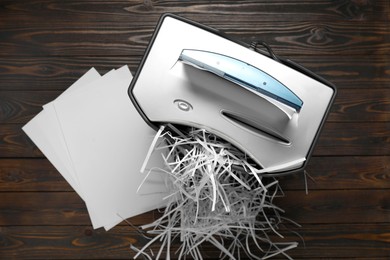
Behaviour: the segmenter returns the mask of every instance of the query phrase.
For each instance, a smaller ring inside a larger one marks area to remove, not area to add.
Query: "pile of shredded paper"
[[[148,259],[171,258],[174,253],[175,258],[180,259],[190,258],[195,259],[203,259],[202,246],[207,245],[215,246],[220,252],[219,259],[266,259],[278,255],[291,259],[285,251],[297,247],[298,242],[283,242],[283,237],[279,230],[286,223],[294,223],[281,216],[283,210],[274,204],[274,198],[283,195],[278,182],[274,177],[264,177],[257,165],[241,151],[229,143],[202,129],[179,129],[171,125],[160,128],[149,152],[160,152],[164,158],[166,169],[160,169],[161,174],[168,176],[167,183],[171,194],[166,197],[167,205],[159,218],[152,223],[140,227],[141,231],[150,239],[141,249],[131,245],[136,254],[134,258],[141,257]],[[160,249],[154,252],[150,249],[152,244],[158,244]]]

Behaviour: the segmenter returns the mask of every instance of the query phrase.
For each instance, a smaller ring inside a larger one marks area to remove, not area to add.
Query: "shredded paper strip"
[[[158,219],[149,224],[141,226],[141,230],[149,240],[141,249],[131,245],[135,253],[135,258],[142,257],[148,259],[170,258],[174,254],[176,259],[203,259],[202,250],[203,245],[214,245],[220,252],[220,259],[267,259],[277,255],[282,255],[288,259],[291,259],[285,251],[297,247],[298,242],[282,242],[284,237],[279,230],[286,223],[294,223],[281,216],[283,210],[274,204],[274,199],[283,194],[276,178],[262,176],[260,168],[249,158],[245,154],[229,143],[202,129],[191,129],[181,130],[171,125],[160,128],[146,158],[141,171],[145,171],[148,159],[153,151],[161,153],[164,159],[166,168],[159,171],[168,177],[166,183],[172,193],[166,197],[167,205]],[[151,247],[154,243],[160,246],[158,252],[151,252]],[[174,242],[180,245],[178,249],[173,250],[171,246]],[[144,172],[147,179],[151,172]],[[276,237],[279,242],[273,242]]]

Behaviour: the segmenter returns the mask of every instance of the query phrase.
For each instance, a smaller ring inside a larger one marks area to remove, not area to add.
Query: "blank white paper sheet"
[[[91,69],[55,100],[45,105],[43,110],[22,128],[26,133],[69,183],[85,202],[94,228],[103,227],[108,230],[127,218],[164,206],[163,196],[168,195],[163,173],[156,170],[148,169],[142,174],[140,170],[156,132],[147,125],[129,99],[127,92],[132,76],[126,65],[117,70],[113,70],[101,77],[95,69]],[[163,169],[162,154],[154,153],[149,161],[148,166]],[[149,176],[142,187],[142,192],[136,192],[148,172]]]

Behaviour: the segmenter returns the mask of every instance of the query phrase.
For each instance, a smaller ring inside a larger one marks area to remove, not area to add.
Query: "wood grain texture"
[[[127,0],[67,0],[1,0],[0,5],[0,259],[131,259],[134,254],[129,251],[129,243],[140,245],[147,243],[134,229],[123,223],[108,232],[92,229],[85,204],[20,128],[41,110],[41,106],[55,98],[93,66],[102,74],[126,64],[135,72],[159,18],[163,12],[172,12],[224,31],[231,36],[247,43],[260,39],[266,41],[278,55],[294,60],[335,84],[339,92],[306,170],[313,177],[307,179],[309,192],[306,196],[303,174],[290,175],[279,179],[286,196],[275,200],[285,211],[284,216],[303,225],[292,229],[304,237],[306,247],[302,244],[288,253],[295,259],[339,259],[390,260],[390,64],[390,0],[295,1],[275,0],[210,1],[206,0],[183,1],[147,0],[143,1]],[[129,220],[136,225],[147,224],[159,214],[155,210]],[[215,248],[204,246],[205,259],[219,259]],[[287,241],[301,241],[295,234],[283,232]]]
[[[0,157],[41,157],[43,156],[41,152],[35,145],[32,141],[22,130],[22,125],[16,125],[10,124],[8,125],[0,125]]]
[[[46,159],[0,159],[0,192],[9,191],[74,191],[71,187],[50,162]]]
[[[386,20],[388,16],[388,1],[382,0],[373,2],[369,1],[341,1],[337,2],[329,1],[297,1],[291,2],[283,0],[271,1],[246,1],[228,2],[219,0],[210,2],[205,0],[191,1],[190,5],[183,1],[112,1],[86,0],[81,2],[72,0],[65,3],[57,0],[35,1],[24,2],[25,1],[3,1],[3,8],[7,11],[8,17],[4,21],[22,26],[32,20],[36,23],[45,24],[45,18],[56,18],[63,22],[70,22],[74,20],[84,20],[95,23],[120,17],[121,21],[128,22],[137,22],[139,17],[150,20],[157,19],[161,13],[168,12],[178,13],[196,18],[217,21],[228,21],[232,15],[238,21],[269,21],[282,20],[305,21],[342,20]],[[30,15],[37,19],[32,19],[25,14]]]
[[[0,216],[0,226],[4,225],[25,226],[47,225],[51,226],[64,225],[88,225],[91,223],[89,217],[84,201],[78,196],[76,192],[0,192],[0,210],[2,213]],[[153,219],[154,214],[153,212],[149,214],[145,213],[132,218],[129,220],[135,225],[140,225],[144,223],[150,223]]]
[[[386,156],[346,156],[340,157],[336,156],[320,157],[313,156],[310,160],[306,169],[307,173],[311,176],[307,178],[309,193],[313,190],[337,190],[362,189],[366,190],[373,189],[390,189],[390,157]],[[293,189],[304,190],[305,186],[305,182],[303,174],[284,176],[280,181],[283,190],[289,190]]]
[[[20,123],[24,124],[31,120],[36,115],[43,110],[42,106],[47,103],[52,101],[59,96],[63,92],[54,92],[44,91],[40,92],[28,91],[0,91],[0,123],[5,124],[9,124]]]
[[[386,223],[390,221],[390,202],[388,199],[388,190],[334,190],[330,192],[326,190],[311,190],[307,196],[304,191],[285,191],[285,197],[276,199],[276,204],[286,211],[285,215],[289,218],[301,224],[328,223]],[[1,192],[0,210],[2,213],[0,216],[0,225],[88,225],[90,222],[84,203],[80,197],[74,192]],[[141,224],[140,220],[145,221],[151,221],[150,215],[148,219],[144,219],[140,216],[130,220],[136,224]]]
[[[315,155],[320,155],[324,156],[329,155],[337,155],[341,156],[354,155],[390,155],[390,122],[375,122],[371,123],[327,123],[326,122],[317,145],[313,153]]]
[[[388,42],[390,31],[388,25],[370,21],[343,21],[342,23],[334,21],[318,23],[312,22],[307,22],[273,21],[275,22],[245,23],[214,23],[210,22],[205,24],[223,31],[231,37],[249,44],[253,41],[260,40],[267,42],[279,55],[295,55],[305,53],[305,55],[387,55],[390,51],[390,46]],[[158,20],[149,25],[143,20],[138,24],[133,25],[135,29],[129,30],[129,24],[120,24],[116,21],[103,23],[99,27],[75,22],[70,27],[62,24],[51,23],[44,26],[34,26],[27,25],[23,28],[4,28],[0,33],[1,40],[0,45],[0,56],[28,56],[32,53],[36,56],[72,56],[77,55],[100,56],[113,56],[142,55],[150,39]]]
[[[33,1],[29,4],[22,2],[6,1],[3,5],[2,27],[0,47],[0,55],[5,56],[13,55],[20,56],[45,56],[49,55],[60,56],[78,55],[107,56],[141,55],[147,44],[161,14],[170,11],[219,29],[240,40],[249,43],[256,39],[266,40],[280,54],[323,54],[327,55],[354,54],[360,55],[389,53],[389,30],[385,23],[378,23],[378,21],[388,21],[389,6],[387,1],[371,2],[346,1],[336,4],[327,0],[322,3],[308,2],[289,3],[284,1],[268,3],[251,1],[231,4],[227,4],[222,1],[218,2],[198,1],[190,4],[180,1],[174,1],[170,3],[146,1],[142,3],[137,1],[131,2],[120,1],[110,2],[98,1],[68,2],[64,4],[59,1]],[[312,8],[314,12],[306,12]],[[235,16],[232,24],[231,16]]]
[[[129,249],[130,243],[141,246],[147,241],[131,228],[126,226],[118,226],[108,233],[101,230],[93,230],[88,226],[74,226],[70,227],[58,226],[36,226],[32,227],[15,226],[0,228],[0,254],[6,259],[71,259],[76,255],[78,259],[104,259],[108,252],[111,259],[129,259],[129,256],[134,255]],[[363,225],[359,224],[344,224],[330,225],[324,224],[312,225],[308,224],[294,230],[302,235],[305,245],[289,251],[289,254],[297,259],[332,258],[363,259],[388,259],[390,251],[388,246],[390,230],[388,225],[378,224]],[[209,257],[205,259],[218,259],[215,248],[207,247],[207,251],[203,250]],[[301,239],[290,233],[285,232],[287,241],[296,241],[303,245]]]
[[[388,223],[390,220],[390,202],[388,199],[389,194],[387,189],[367,190],[354,190],[336,190],[331,192],[318,190],[311,190],[307,196],[304,192],[296,191],[286,191],[284,197],[276,201],[277,205],[284,209],[286,214],[293,220],[303,224],[310,223],[315,219],[316,223]]]

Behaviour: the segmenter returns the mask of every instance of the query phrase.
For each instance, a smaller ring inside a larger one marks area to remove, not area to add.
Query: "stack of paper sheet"
[[[132,78],[129,68],[125,66],[117,70],[113,70],[102,76],[93,68],[84,75],[55,100],[43,106],[43,110],[22,128],[86,203],[89,214],[94,228],[103,227],[107,230],[113,227],[124,219],[137,215],[164,205],[163,197],[168,193],[162,175],[157,172],[151,173],[141,190],[137,192],[138,187],[144,179],[148,170],[141,174],[140,170],[151,143],[155,135],[155,131],[146,124],[137,111],[128,97],[127,90]],[[156,153],[149,160],[151,166],[163,168],[163,159]]]

